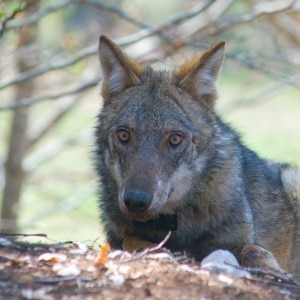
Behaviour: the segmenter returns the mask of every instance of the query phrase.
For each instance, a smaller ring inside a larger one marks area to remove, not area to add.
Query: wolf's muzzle
[[[151,204],[152,197],[148,194],[144,192],[138,191],[139,190],[127,189],[129,190],[125,191],[124,198],[124,202],[127,208],[130,212],[139,213],[146,211],[150,206]]]

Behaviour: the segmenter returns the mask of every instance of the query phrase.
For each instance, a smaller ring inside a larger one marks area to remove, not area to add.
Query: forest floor
[[[0,299],[43,299],[47,300],[66,299],[123,299],[165,299],[261,299],[300,299],[300,286],[295,284],[291,280],[287,280],[270,273],[266,273],[258,270],[243,270],[239,268],[236,273],[227,271],[217,267],[206,269],[200,266],[200,264],[182,255],[175,255],[165,252],[150,251],[142,253],[132,254],[121,251],[110,251],[107,244],[102,245],[99,249],[88,247],[81,243],[69,242],[58,244],[51,244],[20,242],[18,238],[0,235]]]

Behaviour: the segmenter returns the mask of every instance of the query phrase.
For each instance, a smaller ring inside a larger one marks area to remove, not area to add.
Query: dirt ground
[[[149,299],[266,299],[300,299],[300,286],[290,281],[269,273],[264,273],[259,270],[248,272],[249,276],[244,276],[242,272],[228,274],[217,267],[209,269],[201,268],[199,262],[195,262],[182,255],[174,255],[166,252],[148,251],[147,253],[131,254],[121,251],[109,251],[107,244],[100,246],[94,244],[92,249],[81,243],[69,242],[58,244],[29,243],[20,241],[20,236],[4,236],[0,234],[0,299],[43,299],[47,300],[58,299]]]

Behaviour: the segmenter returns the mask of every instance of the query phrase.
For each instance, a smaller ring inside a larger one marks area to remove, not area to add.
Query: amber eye
[[[122,129],[118,131],[117,134],[119,140],[124,143],[128,142],[130,138],[130,133],[126,130]]]
[[[182,140],[182,136],[178,134],[174,134],[170,136],[169,139],[169,143],[174,146],[178,145],[180,144]]]

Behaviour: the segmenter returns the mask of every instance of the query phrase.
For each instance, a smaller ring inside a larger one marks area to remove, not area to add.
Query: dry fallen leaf
[[[67,260],[67,256],[63,254],[53,253],[43,253],[38,257],[38,261],[46,261],[52,263],[65,262]]]
[[[107,260],[107,255],[110,249],[110,245],[108,243],[104,243],[100,248],[99,254],[96,260],[95,264],[98,265],[103,265]]]

